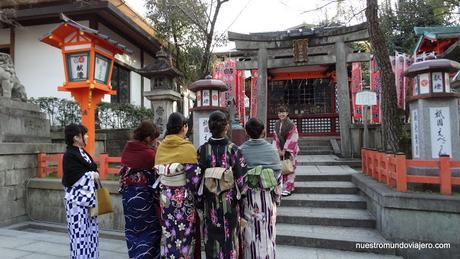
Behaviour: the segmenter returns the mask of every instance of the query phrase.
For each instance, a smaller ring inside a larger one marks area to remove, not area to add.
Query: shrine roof
[[[161,50],[157,52],[155,60],[151,63],[138,70],[137,71],[137,72],[146,77],[151,77],[157,75],[183,76],[183,73],[176,68],[174,66],[168,54],[162,49]]]
[[[121,53],[131,54],[134,52],[128,48],[124,45],[106,35],[101,33],[97,30],[92,29],[88,27],[74,21],[63,14],[61,14],[60,17],[63,22],[57,27],[50,32],[44,35],[40,40],[49,44],[55,47],[60,48],[59,44],[63,42],[60,41],[68,36],[68,35],[77,31],[83,32],[91,35],[96,38],[101,39],[105,41],[110,45]],[[71,26],[74,30],[64,29],[63,28],[62,24],[66,24]],[[57,35],[62,37],[49,37],[57,34]]]
[[[458,41],[460,38],[460,26],[456,26],[448,27],[439,26],[437,27],[414,27],[415,34],[419,36],[414,52],[416,53],[420,53],[429,51],[433,51],[440,44],[436,44],[436,42],[443,42],[442,47],[438,47],[439,52],[443,52],[436,54],[444,58],[452,59],[456,60],[460,60],[460,48],[458,45]]]

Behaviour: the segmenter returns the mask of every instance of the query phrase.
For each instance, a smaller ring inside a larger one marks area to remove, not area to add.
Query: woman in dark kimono
[[[84,149],[88,137],[86,128],[83,125],[71,124],[65,127],[65,140],[67,147],[63,157],[63,173],[62,184],[64,185],[65,193],[64,201],[65,203],[67,226],[70,240],[70,259],[95,259],[99,258],[98,239],[98,230],[97,217],[90,217],[89,209],[96,206],[95,180],[99,177],[97,170],[97,166],[90,155]]]
[[[233,174],[234,184],[233,188],[218,193],[212,192],[206,187],[204,187],[203,199],[204,205],[204,238],[206,258],[225,259],[223,258],[235,259],[239,258],[241,242],[240,224],[241,194],[245,192],[245,187],[243,178],[246,172],[246,164],[239,148],[225,137],[229,128],[229,124],[225,114],[219,111],[216,111],[210,114],[208,123],[212,136],[207,143],[203,144],[198,150],[199,164],[202,172],[206,172],[206,169],[220,167],[232,170]]]
[[[158,217],[159,205],[158,193],[152,187],[156,179],[155,173],[153,169],[155,156],[155,149],[153,148],[159,136],[159,132],[156,126],[152,122],[144,121],[134,130],[133,140],[127,142],[125,146],[121,157],[120,186],[125,219],[125,233],[129,256],[131,259],[147,259],[160,258],[161,223]]]
[[[160,202],[162,221],[162,232],[161,253],[163,258],[172,259],[198,258],[194,253],[195,249],[200,248],[200,243],[196,244],[197,215],[196,212],[197,194],[201,179],[201,173],[197,163],[196,150],[191,142],[184,139],[188,131],[188,123],[182,114],[175,112],[168,117],[166,136],[159,146],[155,158],[155,169],[159,177],[154,185],[159,184],[161,192],[160,197]]]
[[[282,196],[289,196],[294,191],[295,187],[294,183],[295,179],[296,157],[299,151],[298,141],[299,139],[297,128],[295,124],[289,119],[288,115],[288,111],[286,107],[282,106],[278,110],[278,114],[279,120],[275,124],[275,134],[273,134],[273,144],[276,148],[282,160],[286,159],[290,159],[294,167],[294,172],[287,175],[283,175],[283,187]]]
[[[248,174],[259,167],[264,170],[271,169],[267,171],[272,174],[274,182],[268,187],[263,185],[261,179],[252,184],[248,183],[249,187],[246,197],[243,202],[244,206],[244,217],[247,222],[243,232],[244,241],[243,243],[245,259],[274,259],[276,255],[276,230],[275,226],[276,220],[276,209],[280,202],[281,188],[281,165],[277,150],[273,146],[264,139],[265,133],[264,126],[262,122],[255,118],[250,118],[245,126],[246,131],[250,139],[241,146],[242,153],[247,163],[248,169]]]

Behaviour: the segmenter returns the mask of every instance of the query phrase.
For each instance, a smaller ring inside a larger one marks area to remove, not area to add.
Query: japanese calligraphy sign
[[[307,62],[308,60],[308,44],[309,40],[307,39],[300,39],[296,40],[293,40],[293,51],[294,61],[297,62]]]
[[[199,146],[203,145],[204,144],[210,139],[212,135],[209,129],[208,124],[208,118],[199,118],[198,122],[199,124],[199,133],[198,131],[199,137]]]
[[[419,126],[419,122],[418,111],[415,109],[411,111],[411,121],[412,141],[412,153],[414,158],[419,158],[420,156],[420,143]]]
[[[107,83],[107,80],[109,72],[109,59],[106,58],[101,56],[101,55],[96,54],[95,61],[95,80],[96,80],[105,84]]]
[[[442,72],[433,72],[432,75],[432,82],[433,86],[432,88],[434,93],[444,92],[443,91],[443,79]]]
[[[431,136],[431,142],[432,158],[438,158],[442,154],[452,156],[452,145],[451,136],[449,107],[438,107],[434,108],[430,108],[430,112]]]
[[[88,70],[89,54],[87,53],[77,53],[69,55],[68,56],[68,66],[70,66],[70,70],[71,74],[69,76],[70,81],[80,81],[87,80],[88,78]]]
[[[203,90],[202,102],[203,106],[209,106],[211,105],[210,100],[210,90]]]

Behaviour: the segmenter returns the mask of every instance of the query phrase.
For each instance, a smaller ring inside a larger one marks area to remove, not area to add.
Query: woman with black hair
[[[152,187],[156,179],[155,173],[153,169],[156,152],[154,146],[159,136],[159,131],[155,125],[149,121],[144,121],[133,131],[133,140],[128,141],[124,148],[121,158],[120,183],[120,194],[121,192],[125,219],[125,232],[129,258],[141,259],[147,259],[160,258],[161,223],[158,217],[159,203],[158,194]]]
[[[291,195],[295,188],[295,179],[296,159],[299,149],[298,142],[299,138],[296,124],[293,123],[289,118],[289,113],[287,107],[281,105],[278,109],[278,114],[279,120],[275,124],[275,131],[273,135],[273,145],[277,148],[279,155],[282,160],[290,160],[293,166],[294,171],[290,172],[283,172],[283,187],[282,196],[287,196]]]
[[[186,118],[180,113],[176,112],[171,114],[168,118],[166,136],[159,146],[155,158],[155,169],[158,175],[158,178],[153,187],[160,185],[160,202],[163,232],[161,246],[161,250],[162,258],[197,258],[194,255],[195,249],[200,247],[195,238],[197,219],[196,212],[197,194],[201,179],[201,173],[197,163],[196,150],[191,142],[184,140],[188,131],[188,124]]]
[[[276,209],[280,202],[281,188],[282,181],[281,176],[281,163],[276,149],[264,139],[265,133],[265,128],[263,123],[256,118],[250,118],[245,125],[246,133],[251,138],[241,146],[242,153],[248,165],[247,182],[249,188],[246,197],[243,201],[244,209],[244,217],[247,222],[243,232],[244,259],[256,259],[260,258],[269,259],[274,259],[276,254]]]
[[[205,173],[203,185],[204,191],[203,195],[204,207],[204,238],[206,254],[206,258],[226,258],[235,259],[239,258],[241,244],[240,238],[241,234],[240,227],[240,220],[241,196],[245,191],[244,176],[246,172],[246,164],[244,159],[238,146],[231,142],[225,137],[229,128],[229,124],[226,116],[223,112],[215,111],[210,114],[208,124],[212,137],[198,149],[199,163],[201,171]]]
[[[83,125],[71,124],[65,127],[65,140],[67,147],[63,157],[63,176],[62,181],[65,191],[65,196],[64,198],[68,231],[70,239],[70,258],[77,259],[99,258],[98,239],[98,230],[97,217],[90,217],[89,208],[96,206],[95,180],[99,177],[97,170],[97,166],[90,155],[84,149],[88,137],[86,128]]]

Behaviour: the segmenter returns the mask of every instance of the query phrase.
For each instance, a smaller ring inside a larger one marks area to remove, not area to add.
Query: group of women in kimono
[[[275,258],[276,252],[275,236],[276,209],[282,195],[288,195],[294,190],[293,175],[282,176],[280,158],[294,160],[297,153],[297,132],[287,117],[274,127],[276,132],[273,145],[264,140],[265,130],[264,124],[255,118],[249,119],[245,126],[249,139],[240,148],[226,138],[230,126],[226,115],[218,110],[209,115],[208,125],[212,137],[196,150],[191,142],[187,141],[188,122],[181,113],[172,113],[167,121],[165,137],[155,149],[159,132],[153,123],[145,121],[134,131],[134,138],[126,144],[122,154],[122,168],[120,172],[120,187],[125,218],[125,231],[129,257],[138,259],[147,258],[201,258],[201,237],[203,241],[206,258],[239,258],[264,259]],[[94,178],[98,177],[94,163],[84,149],[70,142],[68,152],[87,156],[90,161],[79,159],[82,164],[87,163],[86,170],[81,170],[81,175],[71,177],[78,182],[63,182],[66,187],[66,206],[68,225],[71,242],[71,258],[98,258],[96,218],[90,218],[87,209],[95,205]],[[77,214],[81,218],[85,217],[85,226],[76,225],[72,218]],[[80,211],[73,211],[69,204],[78,207]],[[86,132],[82,131],[78,138],[84,138]],[[286,111],[280,110],[280,118]],[[72,173],[64,171],[64,177]],[[75,201],[86,203],[77,205]],[[85,197],[81,202],[80,195]]]

